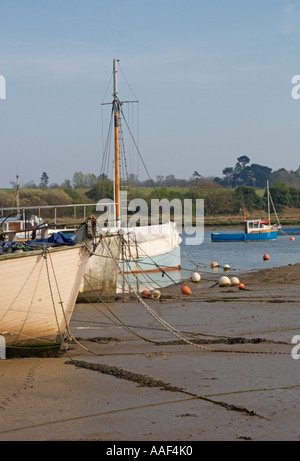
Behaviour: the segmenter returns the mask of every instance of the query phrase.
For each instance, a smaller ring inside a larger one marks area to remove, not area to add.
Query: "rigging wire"
[[[126,125],[129,133],[131,137],[138,154],[139,157],[143,165],[148,176],[152,186],[155,191],[157,192],[157,190],[152,179],[145,163],[142,157],[142,156],[133,136],[133,134],[129,126],[123,111],[122,107],[120,107],[120,111],[122,115]]]

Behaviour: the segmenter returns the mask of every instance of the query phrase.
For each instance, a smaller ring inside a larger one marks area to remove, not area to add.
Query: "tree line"
[[[258,191],[254,188],[249,186],[239,186],[235,188],[226,188],[212,181],[206,180],[189,187],[168,187],[150,188],[132,187],[128,189],[128,201],[138,198],[146,201],[150,213],[152,199],[166,199],[170,202],[175,199],[179,199],[183,204],[185,199],[192,199],[194,206],[197,199],[203,199],[205,217],[238,215],[244,207],[249,212],[267,212],[267,201],[266,190]],[[66,189],[59,188],[53,189],[19,189],[19,195],[20,206],[33,207],[44,205],[66,205],[88,203],[96,203],[101,199],[113,199],[113,191],[112,182],[106,178],[102,178],[102,186],[100,180],[94,188],[86,189],[76,189],[72,188]],[[300,188],[289,186],[283,183],[276,183],[269,188],[276,211],[280,213],[287,208],[300,209]],[[0,207],[16,207],[16,191],[12,190],[0,190]]]
[[[300,167],[294,171],[288,171],[284,168],[274,171],[269,167],[254,163],[250,164],[250,157],[243,155],[237,158],[237,162],[234,166],[226,167],[222,170],[223,177],[205,177],[195,170],[189,179],[180,179],[171,174],[165,176],[161,175],[157,175],[155,179],[148,179],[140,180],[136,174],[129,174],[126,181],[128,186],[137,187],[177,187],[188,188],[204,181],[208,181],[213,182],[226,188],[235,188],[239,186],[246,186],[258,188],[264,188],[268,180],[271,185],[279,181],[291,186],[300,187]],[[61,184],[55,183],[50,183],[50,179],[47,173],[43,172],[38,185],[31,181],[21,186],[26,189],[40,188],[43,189],[55,189],[60,187],[64,189],[81,189],[98,187],[99,183],[103,184],[109,178],[104,174],[97,176],[92,173],[74,172],[72,179],[65,179]],[[15,187],[15,182],[10,183]]]
[[[166,176],[158,175],[155,180],[147,180],[141,181],[134,175],[129,175],[127,181],[128,199],[140,198],[145,200],[150,207],[152,199],[156,198],[160,199],[165,198],[171,201],[176,198],[181,200],[188,199],[204,199],[206,216],[238,214],[244,206],[247,210],[266,210],[267,205],[266,192],[266,184],[269,180],[271,194],[276,210],[280,213],[285,207],[300,208],[300,167],[295,171],[288,171],[283,168],[274,172],[268,167],[256,164],[251,164],[248,156],[239,156],[235,166],[223,168],[223,178],[203,177],[196,169],[188,180],[175,178],[172,174]],[[85,174],[81,172],[75,172],[71,180],[64,180],[62,184],[51,183],[47,173],[43,172],[38,186],[31,181],[19,188],[20,206],[27,206],[84,203],[94,203],[103,198],[113,199],[113,182],[105,175]],[[12,202],[15,200],[14,191],[0,191],[0,206],[5,207],[12,206]],[[12,182],[14,189],[16,189],[16,184]]]

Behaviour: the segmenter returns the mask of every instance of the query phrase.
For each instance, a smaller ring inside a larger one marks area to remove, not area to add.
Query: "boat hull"
[[[179,246],[166,253],[147,257],[137,258],[134,260],[120,261],[121,274],[120,274],[118,283],[117,292],[141,291],[145,289],[151,289],[164,287],[180,281],[181,277],[181,267],[180,263],[181,259],[181,250]]]
[[[239,233],[240,232],[224,233],[211,233],[211,242],[223,242],[246,241],[269,241],[276,240],[278,235],[279,230],[275,230],[262,232],[250,233],[248,234],[243,232]]]
[[[85,246],[79,244],[72,246],[66,246],[34,251],[18,254],[16,253],[0,257],[0,278],[2,285],[0,304],[0,334],[5,338],[6,346],[35,345],[60,344],[67,330],[75,304],[81,282],[90,253]]]
[[[77,299],[77,302],[81,303],[92,302],[114,302],[116,295],[118,274],[119,270],[119,262],[121,247],[121,239],[120,235],[107,235],[99,240],[96,248],[94,249],[93,254],[89,259],[80,287]]]

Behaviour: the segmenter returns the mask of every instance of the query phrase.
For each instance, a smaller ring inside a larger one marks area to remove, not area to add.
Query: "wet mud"
[[[246,288],[243,292],[233,287],[221,288],[212,280],[204,280],[197,284],[187,281],[193,295],[183,297],[178,284],[164,289],[160,299],[141,302],[135,297],[120,300],[108,306],[77,304],[71,323],[71,336],[65,340],[65,347],[58,358],[20,358],[0,361],[0,440],[75,440],[116,441],[219,441],[292,441],[300,439],[299,418],[299,362],[294,336],[300,335],[299,309],[300,281],[300,264],[239,276]]]

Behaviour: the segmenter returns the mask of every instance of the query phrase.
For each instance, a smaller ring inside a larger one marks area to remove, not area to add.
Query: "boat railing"
[[[78,224],[81,220],[85,221],[88,215],[94,214],[99,215],[98,207],[99,203],[83,203],[79,204],[57,205],[39,205],[35,206],[15,207],[0,207],[0,212],[2,216],[6,216],[10,213],[24,211],[30,211],[36,213],[39,219],[45,220],[45,212],[48,211],[53,212],[51,226],[56,228],[62,225],[60,220],[63,218],[58,218],[58,211],[69,210],[73,209],[73,213],[72,218],[74,222],[73,224]],[[101,208],[107,207],[107,217],[108,223],[112,223],[114,220],[114,208],[115,204],[111,202],[106,203],[101,203]],[[63,216],[64,219],[68,216]],[[70,221],[70,215],[69,218]]]

